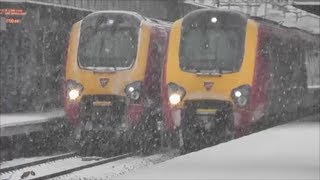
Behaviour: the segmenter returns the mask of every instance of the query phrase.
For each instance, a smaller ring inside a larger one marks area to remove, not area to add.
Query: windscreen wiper
[[[95,73],[106,73],[104,72],[111,73],[115,73],[116,72],[116,68],[114,67],[95,67],[91,69],[90,67],[90,71],[91,70]]]
[[[219,69],[211,70],[198,70],[200,71],[196,72],[196,75],[201,76],[205,76],[203,75],[208,76],[206,75],[213,76],[218,76],[218,77],[222,76],[222,71],[219,67]]]

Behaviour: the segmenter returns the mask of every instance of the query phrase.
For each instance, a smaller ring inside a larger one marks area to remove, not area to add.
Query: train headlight
[[[237,96],[238,98],[241,97],[242,94],[241,91],[237,90],[237,92],[236,90],[234,94],[236,98]]]
[[[70,91],[69,92],[68,96],[69,94],[69,99],[72,100],[73,100],[77,99],[80,95],[80,93],[78,89],[73,89]]]
[[[211,20],[212,23],[217,23],[217,21],[218,21],[216,17],[212,17]]]
[[[126,86],[125,91],[125,92],[127,96],[128,97],[133,100],[137,100],[141,97],[142,89],[142,82],[140,81],[136,81]]]
[[[181,96],[179,94],[173,93],[175,94],[171,94],[169,98],[169,102],[173,105],[177,105],[181,100]]]
[[[129,87],[128,90],[129,92],[133,92],[135,89],[133,87]]]
[[[250,86],[248,85],[243,85],[239,87],[234,89],[231,94],[231,96],[235,104],[241,108],[246,106],[249,102],[250,92]]]
[[[133,91],[129,94],[129,98],[133,99],[134,100],[138,100],[140,97],[140,92],[138,91]]]
[[[248,102],[248,98],[243,96],[242,96],[238,98],[237,99],[237,103],[240,107],[244,107],[247,103]]]
[[[83,90],[83,86],[79,83],[73,80],[68,80],[66,85],[67,89],[67,93],[69,101],[70,100],[76,100],[81,94]]]
[[[169,101],[171,105],[176,105],[181,102],[181,101],[185,95],[186,93],[187,92],[183,88],[178,85],[174,83],[169,83],[168,86],[168,95]]]

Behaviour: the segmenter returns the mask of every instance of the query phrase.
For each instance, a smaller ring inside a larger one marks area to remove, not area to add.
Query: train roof
[[[172,22],[165,21],[153,18],[146,18],[149,22],[153,23],[157,23],[155,24],[159,25],[167,27],[170,27],[172,23]]]
[[[135,12],[131,11],[114,10],[102,10],[100,11],[95,11],[87,15],[85,18],[91,16],[93,16],[97,14],[102,14],[106,13],[115,14],[123,14],[130,15],[137,18],[137,19],[141,20],[145,20],[147,19],[143,16]]]
[[[201,14],[207,12],[213,12],[228,13],[240,16],[244,18],[248,18],[248,16],[240,11],[236,10],[232,10],[220,9],[205,8],[203,8],[205,9],[199,9],[192,11],[185,15],[182,19],[187,18],[185,17],[193,16],[199,14]]]
[[[167,27],[171,27],[169,26],[173,23],[165,21],[154,18],[152,18],[146,17],[138,13],[133,11],[117,10],[103,10],[101,11],[95,11],[87,15],[85,18],[96,14],[105,13],[114,13],[131,15],[142,21],[146,21],[153,24]]]

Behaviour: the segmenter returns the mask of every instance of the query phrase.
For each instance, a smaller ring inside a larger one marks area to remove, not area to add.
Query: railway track
[[[67,153],[59,155],[52,157],[47,158],[39,160],[26,163],[13,166],[2,168],[0,168],[0,174],[7,173],[11,171],[15,171],[29,166],[32,166],[41,164],[54,161],[61,159],[72,157],[77,155],[76,154],[75,152],[70,152],[72,153]]]
[[[128,153],[108,158],[96,157],[83,158],[76,155],[76,153],[68,153],[62,155],[33,162],[19,165],[1,169],[0,178],[1,180],[18,179],[31,179],[35,180],[52,178],[68,174],[73,172],[92,167],[104,164],[125,158],[130,157],[133,153]]]

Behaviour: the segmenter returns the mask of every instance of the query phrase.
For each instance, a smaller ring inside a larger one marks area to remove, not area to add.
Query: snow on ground
[[[82,161],[82,159],[78,157],[71,157],[69,158],[63,159],[50,162],[39,165],[31,166],[20,169],[19,170],[3,174],[1,174],[1,180],[15,180],[20,179],[21,176],[26,172],[32,171],[36,174],[33,176],[28,177],[31,178],[39,178],[39,177],[58,172],[83,165],[86,165],[92,163],[89,161]]]
[[[135,170],[139,168],[151,166],[158,163],[165,161],[172,158],[176,156],[177,152],[176,151],[172,151],[167,153],[161,154],[157,154],[145,157],[140,157],[136,156],[127,158],[106,164],[86,169],[66,175],[60,177],[54,178],[53,179],[83,180],[92,179],[109,179],[129,172]]]
[[[20,113],[4,114],[0,114],[0,127],[16,126],[29,124],[33,124],[46,122],[51,119],[56,118],[64,117],[64,115],[65,115],[63,110],[58,109],[50,112],[36,113]]]
[[[320,167],[319,158],[320,131],[319,120],[311,122],[302,122],[283,125],[253,134],[225,143],[209,148],[204,149],[200,151],[177,157],[171,160],[147,168],[143,168],[125,175],[116,177],[116,179],[309,179],[320,179],[319,171]]]

